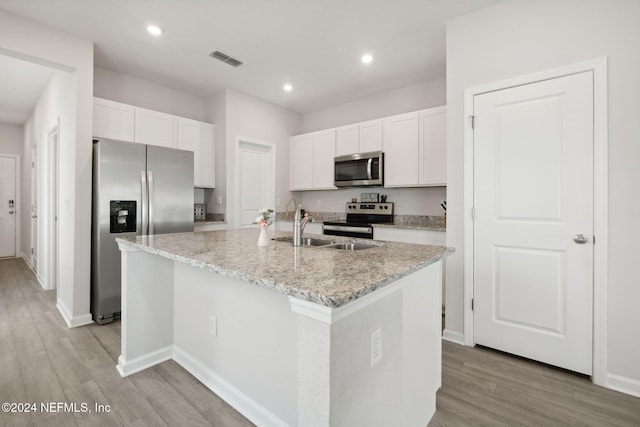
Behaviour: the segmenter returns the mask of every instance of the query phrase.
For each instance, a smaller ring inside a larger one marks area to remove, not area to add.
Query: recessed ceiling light
[[[367,64],[371,63],[373,59],[372,55],[368,54],[364,54],[361,59],[363,63]]]
[[[149,25],[148,27],[147,25],[147,31],[151,34],[155,36],[160,36],[163,32],[162,28],[158,27],[160,26],[153,25]]]
[[[293,88],[293,86],[292,85],[287,83],[288,84],[284,84],[283,89],[283,90],[287,92],[291,92]]]

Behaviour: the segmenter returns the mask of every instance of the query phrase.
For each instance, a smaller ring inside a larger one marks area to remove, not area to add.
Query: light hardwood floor
[[[94,325],[68,329],[55,307],[55,291],[43,291],[22,259],[0,260],[0,402],[35,402],[38,406],[38,413],[0,413],[0,426],[34,425],[129,426],[245,426],[253,425],[174,362],[169,361],[123,379],[116,371],[115,364],[120,352],[120,322],[102,326]],[[561,426],[568,425],[601,426],[640,426],[640,399],[594,386],[586,378],[482,348],[469,348],[443,342],[443,386],[437,397],[437,411],[429,426]],[[42,413],[39,408],[42,402],[86,403],[94,411],[94,404],[110,405],[111,411],[107,413],[58,412]]]

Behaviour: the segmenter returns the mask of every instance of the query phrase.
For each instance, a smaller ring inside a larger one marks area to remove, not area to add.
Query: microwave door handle
[[[368,180],[372,180],[372,166],[373,158],[369,158],[367,162],[367,172]]]

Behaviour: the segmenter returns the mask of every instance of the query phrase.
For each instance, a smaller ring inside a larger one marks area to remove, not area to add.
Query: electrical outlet
[[[319,199],[317,199],[316,202],[316,207],[319,208],[322,206],[322,201]]]
[[[370,366],[372,367],[376,365],[377,363],[381,361],[382,357],[382,332],[380,327],[371,332],[370,337]]]
[[[221,206],[223,204],[223,200],[222,196],[218,196],[217,195],[216,200],[217,205]]]
[[[217,336],[217,319],[215,316],[211,315],[209,317],[209,329],[211,334],[215,336]]]

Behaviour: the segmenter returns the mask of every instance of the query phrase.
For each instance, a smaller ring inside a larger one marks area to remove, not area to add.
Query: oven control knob
[[[388,209],[388,205],[387,207],[385,204],[384,209]]]

